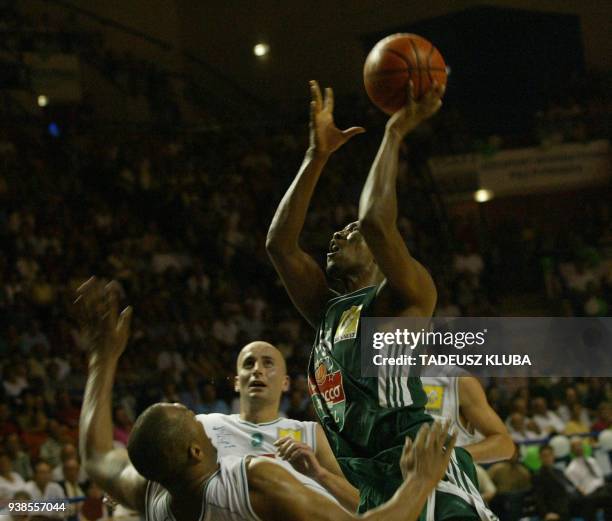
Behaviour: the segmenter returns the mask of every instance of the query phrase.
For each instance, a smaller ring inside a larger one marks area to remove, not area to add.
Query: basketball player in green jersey
[[[297,309],[317,331],[308,370],[309,386],[316,412],[345,475],[360,491],[360,511],[365,511],[383,503],[401,484],[399,461],[405,436],[414,438],[420,427],[432,419],[424,411],[427,398],[418,378],[365,378],[361,376],[360,318],[367,316],[392,316],[431,317],[436,303],[436,289],[430,274],[409,252],[397,228],[397,206],[396,183],[400,145],[405,136],[440,108],[443,89],[436,85],[417,103],[409,91],[407,105],[389,119],[382,142],[362,192],[359,205],[359,220],[334,233],[327,257],[326,273],[342,287],[341,295],[330,289],[324,273],[315,260],[300,248],[299,238],[315,186],[329,157],[352,137],[365,131],[359,126],[340,131],[333,122],[333,92],[326,88],[324,101],[316,81],[311,83],[310,145],[298,174],[280,203],[269,229],[266,246],[272,261]],[[477,491],[474,467],[466,451],[456,450],[445,482],[441,483],[422,514],[422,520],[445,519],[496,519],[486,508]]]

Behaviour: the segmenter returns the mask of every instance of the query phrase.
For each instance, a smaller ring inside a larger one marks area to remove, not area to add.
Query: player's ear
[[[289,391],[290,387],[290,378],[287,374],[284,379],[282,387],[282,391],[285,392]]]
[[[234,378],[234,391],[238,393],[240,393],[240,389],[239,378],[237,374]]]
[[[204,452],[200,446],[196,443],[192,443],[189,447],[189,454],[190,458],[200,461],[202,460],[204,456]]]

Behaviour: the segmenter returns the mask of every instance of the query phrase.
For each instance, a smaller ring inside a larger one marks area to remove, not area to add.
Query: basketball
[[[402,108],[406,103],[407,90],[409,80],[413,81],[415,99],[420,99],[430,88],[435,80],[443,87],[447,81],[447,70],[445,62],[441,54],[431,42],[415,34],[399,33],[387,37],[379,41],[370,52],[364,64],[364,82],[367,93],[372,102],[384,112],[390,115]]]

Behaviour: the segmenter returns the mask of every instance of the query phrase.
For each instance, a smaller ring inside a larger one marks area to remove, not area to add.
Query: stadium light
[[[44,95],[39,95],[37,99],[38,106],[41,107],[46,107],[48,104],[48,97]]]
[[[490,190],[486,189],[480,189],[474,192],[474,200],[479,203],[483,203],[488,201],[492,199],[494,197],[494,193]]]
[[[268,54],[270,50],[270,46],[268,44],[264,43],[259,43],[254,46],[253,51],[254,55],[258,57],[262,57]]]

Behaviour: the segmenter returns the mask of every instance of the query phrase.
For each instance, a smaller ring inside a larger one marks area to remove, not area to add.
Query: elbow
[[[508,460],[512,458],[516,449],[515,443],[511,437],[508,433],[503,433],[499,435],[499,446],[503,449],[499,452],[503,452],[501,454],[503,460]]]
[[[388,224],[381,214],[378,212],[370,210],[360,212],[359,217],[359,227],[362,234],[365,238],[373,236],[379,236],[384,233],[388,228]]]
[[[86,474],[94,480],[98,477],[98,467],[92,458],[83,457],[82,464]]]
[[[283,257],[298,249],[297,242],[284,238],[281,233],[277,232],[271,227],[266,238],[265,247],[269,257],[272,259]]]
[[[281,242],[273,230],[270,230],[267,236],[265,246],[267,252],[270,257],[275,257],[279,255],[283,248],[282,247]]]

